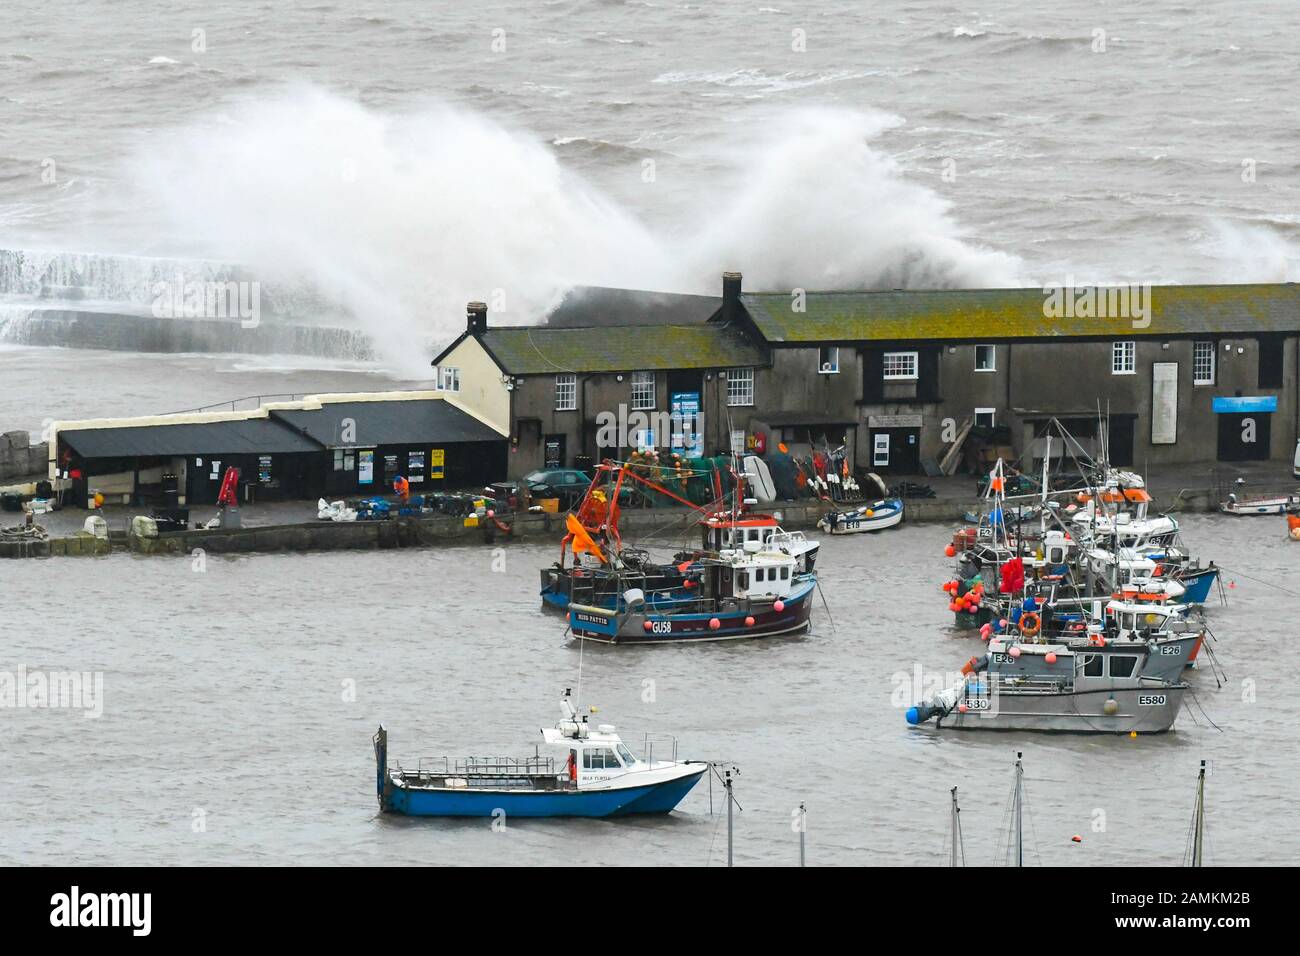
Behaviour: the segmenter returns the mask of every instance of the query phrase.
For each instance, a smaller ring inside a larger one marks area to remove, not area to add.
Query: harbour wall
[[[119,550],[158,555],[228,554],[417,548],[445,545],[501,544],[516,540],[557,543],[564,532],[564,514],[529,514],[502,517],[500,528],[489,518],[475,526],[457,517],[401,517],[383,521],[319,522],[159,533],[156,537],[138,537],[114,530],[107,541],[82,533],[67,537],[21,542],[0,540],[0,557],[92,556]],[[643,511],[624,511],[619,526],[629,540],[647,541],[661,547],[695,542],[694,513],[682,508],[662,508]],[[983,500],[974,498],[942,498],[908,501],[906,522],[958,525],[967,512],[982,510]],[[827,509],[820,503],[781,506],[782,526],[789,530],[812,530]],[[1170,510],[1187,513],[1217,510],[1213,489],[1185,489],[1166,505]]]
[[[30,433],[26,431],[13,431],[0,434],[0,483],[13,478],[29,478],[33,476],[44,476],[48,467],[48,443],[42,442],[34,444],[30,443]]]

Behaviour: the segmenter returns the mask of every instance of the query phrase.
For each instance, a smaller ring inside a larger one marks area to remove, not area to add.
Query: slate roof
[[[1300,330],[1300,285],[1286,284],[1154,286],[1151,290],[1149,326],[1135,327],[1132,319],[1107,317],[1050,317],[1045,314],[1045,294],[1042,288],[970,290],[903,290],[864,292],[808,292],[805,312],[793,312],[790,293],[742,293],[740,302],[762,336],[770,343],[819,343],[926,340],[972,341],[1055,337],[1166,336],[1209,333],[1240,334]]]
[[[597,328],[491,327],[478,338],[503,370],[516,375],[696,368],[755,367],[768,364],[766,350],[737,331],[721,325],[697,325],[609,326]]]
[[[322,451],[321,443],[296,433],[269,419],[253,419],[162,425],[154,424],[129,426],[59,430],[59,439],[74,449],[82,458],[180,456],[195,454],[276,454]]]
[[[439,399],[331,402],[318,409],[272,409],[270,414],[287,431],[291,430],[325,447],[365,447],[378,445],[455,443],[502,440],[503,436],[489,426],[449,402]],[[345,420],[350,422],[350,441],[344,441]]]

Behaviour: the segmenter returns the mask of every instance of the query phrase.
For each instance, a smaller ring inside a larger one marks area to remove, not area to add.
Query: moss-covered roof
[[[746,293],[740,299],[761,334],[771,343],[798,343],[872,341],[1017,339],[1039,337],[1109,337],[1119,334],[1161,336],[1202,333],[1248,333],[1300,330],[1300,286],[1292,284],[1155,286],[1151,288],[1147,324],[1131,316],[1049,315],[1048,296],[1041,288],[973,290],[937,290],[858,292],[807,292],[804,312],[794,312],[790,293]],[[1099,300],[1108,292],[1103,286],[1095,290]],[[1085,292],[1082,287],[1073,290],[1075,300]]]
[[[613,326],[601,328],[507,327],[489,328],[477,338],[507,373],[518,375],[564,372],[605,372],[664,369],[742,367],[767,365],[768,358],[764,349],[733,329],[716,325],[656,325],[652,326]]]

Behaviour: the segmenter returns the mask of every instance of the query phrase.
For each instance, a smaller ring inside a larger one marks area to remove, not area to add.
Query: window
[[[976,427],[991,428],[995,427],[995,422],[996,408],[976,408],[974,411],[974,423]]]
[[[918,352],[886,352],[883,356],[883,379],[888,380],[916,380],[918,376]]]
[[[619,769],[621,765],[613,750],[606,748],[589,748],[583,750],[583,769],[590,770]]]
[[[1283,387],[1283,375],[1284,337],[1276,332],[1257,336],[1258,356],[1258,386],[1262,389],[1277,389]]]
[[[1086,677],[1103,677],[1103,659],[1101,655],[1093,654],[1085,657],[1083,672]]]
[[[824,374],[837,374],[839,371],[839,347],[824,347],[819,349],[818,362],[819,373]]]
[[[352,471],[355,466],[355,454],[353,450],[339,449],[335,449],[333,455],[333,471]]]
[[[1118,341],[1113,343],[1112,356],[1112,374],[1135,374],[1136,370],[1135,355],[1135,343],[1131,341]]]
[[[790,571],[789,567],[782,567],[780,571],[780,576],[783,581],[789,579]]]
[[[577,403],[576,374],[556,374],[555,381],[555,411],[561,411],[577,410]]]
[[[1211,341],[1195,341],[1193,349],[1193,385],[1213,385],[1215,381],[1215,343]]]
[[[974,369],[978,372],[992,372],[996,370],[996,348],[992,345],[975,345],[975,360]]]
[[[655,409],[655,377],[653,372],[649,371],[632,372],[631,388],[632,392],[632,409],[637,410]]]
[[[754,402],[754,368],[741,368],[727,370],[727,406],[752,406]]]
[[[1111,678],[1127,678],[1132,676],[1136,667],[1137,657],[1124,655],[1125,656],[1115,655],[1110,658],[1110,665],[1109,670]]]
[[[460,388],[459,367],[437,366],[436,389],[442,391],[459,392]]]

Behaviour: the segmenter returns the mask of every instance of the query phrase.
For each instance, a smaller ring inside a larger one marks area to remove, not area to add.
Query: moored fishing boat
[[[878,531],[893,527],[901,523],[904,517],[904,501],[900,498],[892,497],[879,500],[848,511],[837,510],[829,512],[818,521],[818,527],[830,534],[837,535]]]
[[[782,552],[762,551],[759,542],[749,542],[744,549],[731,549],[697,560],[688,570],[695,599],[655,604],[636,588],[623,593],[615,607],[570,604],[569,627],[578,639],[621,644],[656,644],[683,641],[709,641],[769,637],[802,632],[809,627],[816,572],[799,572],[795,558]]]
[[[905,716],[909,724],[918,725],[934,720],[936,729],[1006,730],[1102,734],[1161,733],[1173,727],[1187,684],[1149,678],[1142,670],[1147,654],[1120,650],[1110,653],[1091,648],[1064,648],[1055,652],[1061,673],[1007,677],[997,673],[967,676],[963,681],[910,708]]]
[[[1252,515],[1275,515],[1293,512],[1300,508],[1300,495],[1293,494],[1282,496],[1267,496],[1240,498],[1234,493],[1228,495],[1226,500],[1220,503],[1219,509],[1222,513],[1241,516]]]
[[[389,762],[386,730],[381,726],[374,736],[377,793],[381,811],[416,816],[486,817],[503,814],[507,817],[602,817],[671,812],[709,768],[706,762],[676,760],[674,742],[672,760],[642,759],[630,751],[610,724],[590,728],[586,717],[579,717],[566,691],[561,703],[561,718],[555,727],[541,730],[544,744],[559,751],[559,762],[554,756],[466,758],[419,763],[414,770]]]

